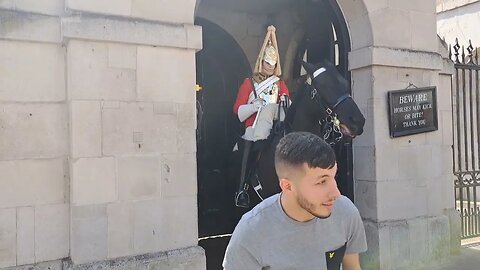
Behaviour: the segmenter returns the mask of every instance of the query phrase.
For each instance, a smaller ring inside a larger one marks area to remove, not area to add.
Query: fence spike
[[[475,59],[476,65],[479,65],[478,56],[478,52],[480,49],[480,47],[477,47],[475,51]]]
[[[473,62],[473,47],[470,39],[469,41],[469,46],[467,47],[468,57],[468,64],[472,64]]]
[[[465,52],[464,45],[462,45],[461,48],[462,48],[461,59],[462,59],[461,63],[463,64],[467,63],[465,61]]]
[[[458,42],[458,38],[456,38],[455,41],[455,43],[453,47],[454,51],[453,53],[455,56],[454,62],[456,63],[460,63],[459,58],[459,51],[460,47]]]

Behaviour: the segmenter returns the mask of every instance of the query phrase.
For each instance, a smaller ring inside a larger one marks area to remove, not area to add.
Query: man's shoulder
[[[248,212],[243,215],[238,225],[242,226],[244,225],[250,227],[253,225],[259,226],[268,223],[269,219],[269,216],[275,215],[275,207],[278,202],[279,194],[277,194],[265,199]]]
[[[343,236],[347,238],[341,240],[347,242],[346,253],[361,253],[367,250],[367,246],[364,227],[362,219],[359,212],[357,208],[351,200],[344,196],[340,196],[337,200],[334,207],[334,212],[331,214],[335,213],[334,221],[336,226],[343,229]]]
[[[359,212],[357,208],[354,204],[348,197],[342,195],[336,200],[334,208],[334,213],[337,212],[337,214],[342,216],[346,215],[347,217],[351,217],[353,213],[354,214],[358,214]]]

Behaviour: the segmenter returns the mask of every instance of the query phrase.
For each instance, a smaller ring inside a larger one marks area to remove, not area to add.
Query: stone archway
[[[281,55],[284,69],[283,78],[289,86],[291,92],[295,92],[295,81],[300,73],[299,54],[309,49],[317,48],[318,52],[311,54],[313,60],[330,56],[331,60],[336,60],[339,68],[347,78],[358,75],[354,69],[351,75],[349,61],[354,53],[348,51],[363,48],[371,43],[371,29],[368,14],[362,1],[358,2],[329,0],[317,1],[296,1],[284,0],[264,3],[255,6],[254,1],[247,2],[240,5],[234,1],[203,0],[196,3],[195,17],[205,18],[221,26],[234,38],[246,55],[252,68],[256,57],[260,42],[263,37],[266,25],[274,23],[277,27]],[[340,176],[340,183],[344,183],[349,186],[343,189],[348,197],[354,199],[353,169],[353,158],[347,156],[340,158],[351,164],[342,168],[348,172]],[[324,20],[312,22],[318,25],[311,25],[309,31],[316,31],[313,35],[306,32],[309,18],[314,16],[311,7],[316,7],[323,12],[321,17],[329,17],[332,25],[327,27],[318,27]],[[362,95],[368,89],[360,89],[352,83],[352,92],[355,97],[368,97],[370,94]],[[366,112],[367,100],[360,99],[358,103]],[[332,39],[331,45],[323,40]],[[328,38],[314,38],[317,36],[322,36]],[[325,28],[319,32],[318,28]],[[325,10],[329,10],[325,15]],[[338,59],[334,59],[336,54]]]
[[[372,45],[373,41],[373,36],[372,29],[369,16],[368,15],[367,3],[369,0],[356,1],[342,0],[336,0],[342,12],[349,30],[352,51],[368,46]]]
[[[255,11],[250,6],[256,1],[248,1],[239,6],[232,1],[198,0],[195,6],[195,16],[207,18],[220,25],[236,40],[246,55],[252,67],[263,35],[265,26],[275,21],[278,29],[278,34],[284,72],[283,77],[291,89],[295,87],[295,73],[299,67],[299,63],[295,60],[298,56],[298,52],[306,35],[304,30],[295,26],[302,19],[297,18],[295,12],[299,13],[295,6],[292,1],[284,0],[271,2],[271,8],[266,2],[261,5],[255,5]],[[327,0],[304,0],[297,3],[324,3],[336,10],[335,15],[337,22],[335,27],[344,27],[345,31],[337,31],[338,39],[348,43],[346,47],[346,53],[340,68],[348,78],[352,78],[352,94],[362,110],[366,115],[371,89],[366,89],[359,83],[354,83],[359,80],[365,81],[365,70],[355,70],[362,58],[356,52],[371,45],[373,41],[372,29],[365,1]],[[366,137],[374,137],[370,129],[366,129],[365,134],[356,139],[353,148],[357,145],[362,145],[362,139],[370,144]],[[348,179],[350,193],[349,197],[354,198],[354,184],[352,180],[352,173],[348,173]],[[357,167],[353,166],[347,169],[355,175]],[[344,158],[352,163],[355,158]],[[373,119],[367,119],[367,123],[372,123]],[[230,9],[229,13],[224,11]]]

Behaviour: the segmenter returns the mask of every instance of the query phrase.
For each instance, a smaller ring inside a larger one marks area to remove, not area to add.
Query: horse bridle
[[[335,110],[338,106],[346,100],[353,98],[347,93],[339,97],[331,108],[322,101],[321,97],[319,97],[317,89],[311,84],[312,89],[311,92],[311,99],[321,106],[327,114],[326,118],[319,120],[319,125],[323,127],[325,123],[326,124],[322,131],[323,135],[323,139],[331,144],[339,141],[343,138],[343,134],[340,130],[340,121],[337,117]],[[328,138],[332,137],[331,140]],[[316,74],[317,76],[320,74]]]

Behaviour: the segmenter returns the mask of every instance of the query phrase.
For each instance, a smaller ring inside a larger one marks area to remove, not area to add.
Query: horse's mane
[[[305,96],[307,91],[305,89],[305,81],[298,86],[296,91],[292,100],[292,102],[288,109],[288,112],[285,117],[285,121],[291,126],[291,124],[292,124],[298,107],[299,101],[304,99],[304,95]]]

